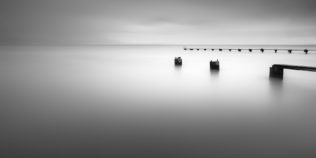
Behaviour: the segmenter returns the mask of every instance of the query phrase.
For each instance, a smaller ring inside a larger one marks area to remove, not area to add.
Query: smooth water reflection
[[[181,47],[145,47],[133,46],[131,47],[2,47],[0,55],[1,117],[1,145],[3,157],[201,157],[284,157],[313,156],[316,143],[315,112],[316,73],[286,70],[284,81],[269,79],[269,68],[273,63],[315,66],[316,56],[312,54],[308,55],[294,54],[254,53],[184,52]],[[220,60],[221,71],[217,72],[209,70],[209,60]],[[184,66],[174,67],[174,56],[182,56]]]

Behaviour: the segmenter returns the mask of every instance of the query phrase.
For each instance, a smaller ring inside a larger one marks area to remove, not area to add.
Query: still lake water
[[[144,157],[148,158],[185,157],[297,157],[316,157],[316,72],[310,72],[285,70],[284,81],[269,80],[269,67],[273,64],[285,64],[311,66],[316,66],[316,54],[305,54],[301,52],[290,54],[283,52],[276,54],[271,52],[263,53],[246,51],[242,53],[191,51],[184,51],[183,47],[173,46],[80,46],[76,47],[28,46],[1,46],[0,51],[0,144],[1,150],[0,157]],[[220,60],[221,72],[211,72],[209,68],[209,60]],[[183,67],[174,67],[174,56],[181,56],[183,60]]]

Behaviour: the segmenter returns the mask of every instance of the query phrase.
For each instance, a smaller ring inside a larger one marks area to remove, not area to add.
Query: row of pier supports
[[[316,72],[316,67],[303,66],[289,65],[288,65],[275,64],[270,67],[269,76],[271,78],[281,79],[282,81],[284,74],[284,69],[298,70],[307,71],[312,71]],[[218,59],[215,61],[210,60],[210,70],[214,71],[219,71],[220,69],[220,63]],[[175,57],[174,62],[175,66],[182,66],[182,58],[180,57]]]
[[[212,61],[211,59],[210,64],[210,69],[213,70],[219,70],[220,68],[220,63],[218,59],[216,61]],[[180,57],[176,57],[175,56],[174,61],[175,66],[182,66],[182,58]]]
[[[213,51],[217,50],[221,52],[225,50],[229,50],[227,51],[231,52],[235,50],[239,52],[242,52],[244,50],[251,52],[256,51],[254,50],[258,50],[262,53],[264,53],[266,51],[274,51],[274,53],[277,53],[281,51],[286,51],[290,54],[294,51],[301,51],[305,53],[306,54],[307,54],[311,51],[313,50],[303,49],[266,49],[262,48],[258,49],[239,49],[241,48],[235,49],[231,49],[215,48],[184,48],[185,51],[189,50],[190,51],[198,51],[202,50],[207,51]]]

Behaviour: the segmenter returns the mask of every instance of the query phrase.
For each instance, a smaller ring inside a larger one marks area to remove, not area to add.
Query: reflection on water
[[[269,81],[271,90],[270,94],[271,92],[271,97],[278,98],[282,98],[283,86],[283,80],[278,79],[274,78],[269,78]]]
[[[4,47],[0,48],[0,65],[1,139],[0,146],[5,151],[0,153],[1,157],[237,157],[296,157],[304,155],[315,156],[313,148],[316,144],[315,131],[316,93],[316,72],[286,71],[284,81],[269,79],[269,67],[273,64],[287,64],[316,66],[316,55],[260,53],[186,52],[180,47],[142,47],[138,46],[124,47]],[[210,71],[209,60],[220,60],[221,71]],[[174,66],[174,56],[182,56],[183,66]]]

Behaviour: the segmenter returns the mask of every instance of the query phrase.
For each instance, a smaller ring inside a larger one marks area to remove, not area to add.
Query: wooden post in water
[[[269,76],[271,78],[277,78],[282,80],[283,79],[284,69],[281,67],[273,65],[274,66],[270,67],[270,71]]]
[[[176,67],[177,66],[182,66],[182,58],[180,57],[175,57],[174,62]]]
[[[211,60],[210,63],[210,69],[213,70],[219,70],[220,68],[220,64],[218,60],[214,61]]]
[[[262,47],[260,50],[263,54],[264,50]]]

